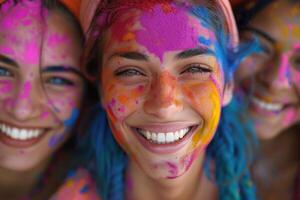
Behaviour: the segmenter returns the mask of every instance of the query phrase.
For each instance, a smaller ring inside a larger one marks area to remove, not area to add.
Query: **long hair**
[[[241,102],[234,98],[231,104],[222,110],[220,122],[216,133],[212,141],[207,147],[205,164],[206,174],[219,187],[219,200],[255,200],[255,190],[250,177],[248,169],[248,163],[252,160],[251,153],[255,145],[254,135],[250,126],[246,120],[242,122],[240,113],[242,110]],[[96,180],[97,188],[102,199],[107,200],[120,200],[124,199],[124,184],[125,180],[124,176],[127,164],[128,157],[114,139],[108,125],[105,113],[100,105],[96,105],[91,111],[84,128],[87,132],[79,141],[79,150],[83,152],[84,161]],[[190,9],[191,14],[204,21],[205,25],[213,29],[217,37],[217,54],[223,68],[226,82],[231,81],[234,72],[240,61],[246,56],[256,50],[257,45],[244,45],[234,49],[230,48],[228,44],[230,37],[225,33],[224,22],[220,13],[208,3],[206,6],[192,6]],[[93,44],[89,53],[87,63],[88,67],[87,72],[93,74],[99,74],[98,68],[101,58],[101,53],[99,48],[102,38],[99,30],[107,28],[108,23],[113,17],[115,13],[111,10],[102,10],[97,18],[96,28],[97,40],[92,42]],[[99,26],[99,21],[107,23],[106,25],[100,24]],[[214,170],[211,169],[213,164]]]

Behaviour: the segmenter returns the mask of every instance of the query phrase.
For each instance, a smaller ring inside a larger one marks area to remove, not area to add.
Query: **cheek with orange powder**
[[[178,161],[167,161],[163,166],[167,168],[169,172],[169,176],[166,178],[175,178],[181,173],[188,170],[194,162],[194,161],[199,159],[199,156],[210,142],[214,135],[218,125],[220,117],[221,111],[221,104],[220,91],[217,86],[216,82],[211,78],[211,81],[202,82],[196,81],[191,81],[186,83],[182,85],[182,92],[186,100],[190,105],[203,119],[203,124],[201,128],[195,133],[190,144],[186,151],[182,156],[178,158]]]
[[[198,81],[186,83],[183,87],[183,92],[190,102],[193,107],[204,119],[203,125],[193,137],[193,141],[190,147],[190,151],[200,146],[204,148],[206,147],[213,137],[219,122],[221,111],[221,104],[220,91],[216,85],[215,81],[211,80],[211,81],[204,82],[202,83]],[[194,92],[198,90],[200,92]]]
[[[107,71],[103,71],[102,82],[103,88],[101,94],[105,94],[103,97],[103,103],[109,118],[110,123],[112,131],[118,143],[122,145],[126,145],[123,139],[122,132],[121,128],[124,123],[125,118],[137,109],[141,104],[142,99],[144,95],[145,87],[143,84],[135,86],[129,87],[122,84],[118,84],[119,80],[111,75],[114,73]]]

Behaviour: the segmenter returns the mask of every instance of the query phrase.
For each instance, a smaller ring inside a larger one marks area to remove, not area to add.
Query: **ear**
[[[222,106],[224,106],[228,105],[231,101],[233,94],[234,85],[234,81],[232,80],[231,80],[225,84],[224,89],[223,95]]]

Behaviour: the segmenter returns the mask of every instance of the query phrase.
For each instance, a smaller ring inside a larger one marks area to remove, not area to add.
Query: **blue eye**
[[[66,85],[67,86],[71,86],[75,84],[71,81],[64,78],[58,77],[51,77],[53,78],[49,78],[47,81],[47,83],[60,86],[62,85],[62,86]]]
[[[0,76],[12,76],[12,73],[8,70],[4,68],[0,67]]]

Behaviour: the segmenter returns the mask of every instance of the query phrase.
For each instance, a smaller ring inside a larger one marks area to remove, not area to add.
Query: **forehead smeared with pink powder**
[[[161,4],[153,5],[153,7],[146,10],[144,9],[133,9],[124,11],[114,22],[111,28],[112,39],[119,42],[125,42],[135,40],[140,45],[145,47],[149,52],[154,54],[162,60],[165,52],[172,51],[179,51],[196,48],[197,46],[204,45],[208,47],[215,41],[215,36],[214,32],[203,25],[200,20],[193,16],[192,16],[187,7],[179,7],[174,4],[168,3],[170,4]]]
[[[0,12],[0,26],[1,30],[0,35],[6,42],[2,43],[0,39],[0,53],[15,57],[18,55],[22,55],[22,62],[30,64],[34,64],[39,62],[40,43],[40,39],[43,32],[43,28],[44,23],[43,14],[47,14],[47,10],[42,8],[41,0],[35,0],[31,1],[27,0],[20,1],[20,2],[16,4],[11,0],[7,0],[2,6]],[[16,48],[12,49],[9,44],[19,44],[18,51]],[[23,35],[24,31],[30,32],[30,35],[27,34],[27,36]]]
[[[192,17],[191,17],[186,7],[179,8],[171,5],[171,9],[166,10],[159,5],[157,5],[147,12],[142,12],[139,18],[140,24],[142,28],[136,32],[136,41],[140,44],[144,46],[151,52],[158,56],[162,61],[164,52],[189,49],[197,47],[199,44],[199,30],[207,40],[209,35],[209,30],[203,27],[199,22],[195,23],[196,19],[192,21]]]

